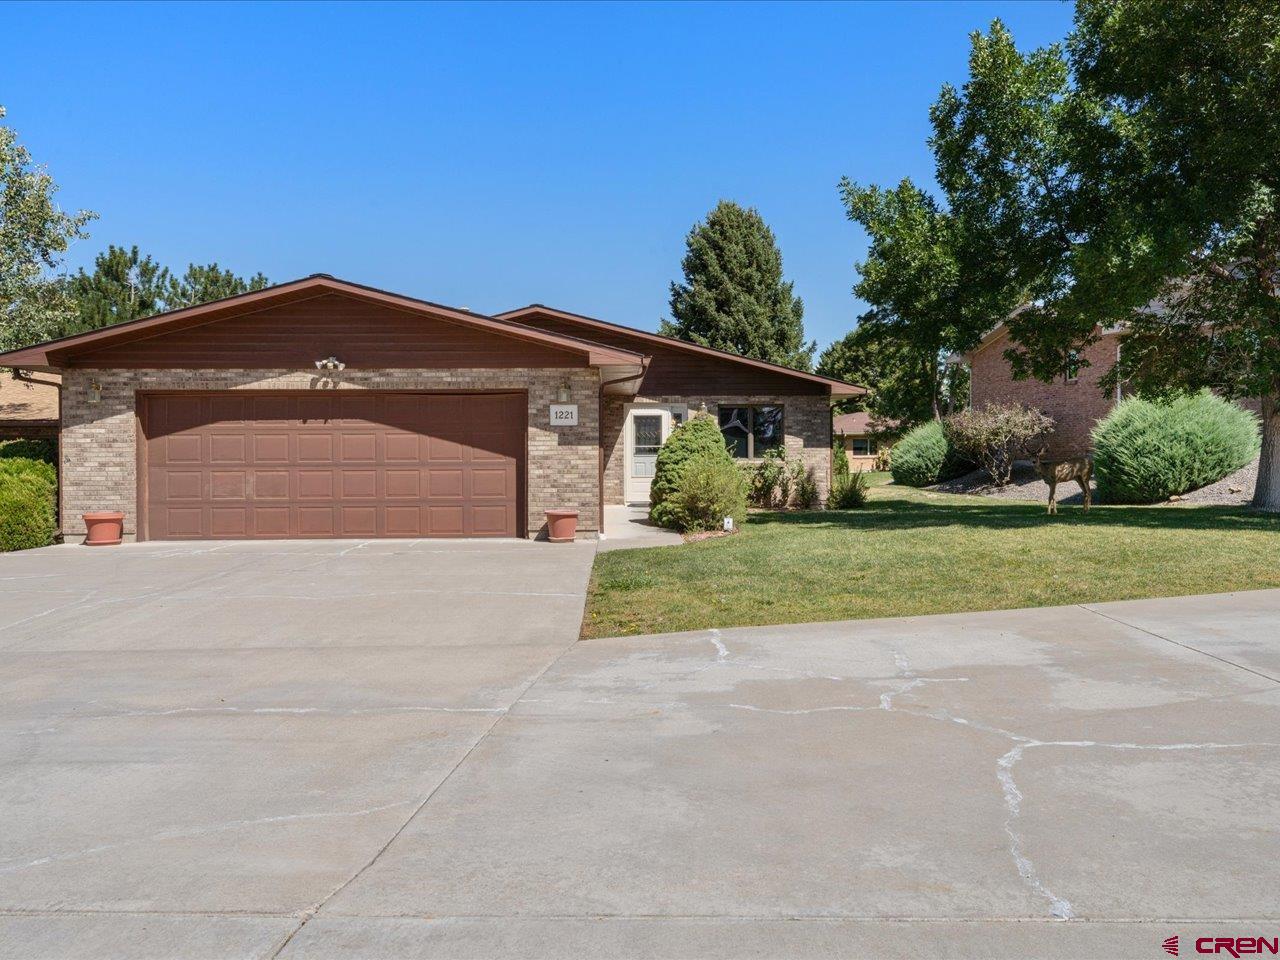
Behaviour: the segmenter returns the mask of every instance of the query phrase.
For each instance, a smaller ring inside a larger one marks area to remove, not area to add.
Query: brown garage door
[[[140,496],[144,503],[142,536],[148,539],[516,536],[519,528],[525,440],[526,402],[523,394],[331,393],[194,393],[145,395],[141,401],[145,472]]]

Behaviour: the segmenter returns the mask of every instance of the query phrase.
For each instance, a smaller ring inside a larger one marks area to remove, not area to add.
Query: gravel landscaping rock
[[[1039,501],[1048,504],[1048,486],[1036,473],[1032,464],[1028,462],[1020,462],[1014,465],[1012,481],[1003,488],[994,486],[984,471],[976,470],[955,479],[934,485],[926,488],[937,492],[989,496],[1002,499]],[[1059,485],[1058,502],[1063,505],[1081,504],[1083,499],[1078,483],[1073,481]],[[1097,502],[1096,484],[1092,484],[1095,504]]]
[[[1040,479],[1029,462],[1021,462],[1014,467],[1012,482],[1004,488],[994,487],[985,472],[978,470],[957,478],[926,488],[937,492],[989,496],[1001,499],[1048,502],[1048,485]],[[1166,505],[1247,505],[1251,502],[1258,471],[1258,460],[1215,483],[1183,495],[1176,500],[1168,501]],[[1082,495],[1078,485],[1074,481],[1059,485],[1059,503],[1065,505],[1082,504]],[[1099,502],[1095,482],[1093,486],[1095,503]]]
[[[1248,505],[1252,500],[1259,468],[1259,460],[1255,461],[1215,483],[1185,494],[1175,501],[1169,501],[1170,505],[1185,504],[1208,505]]]

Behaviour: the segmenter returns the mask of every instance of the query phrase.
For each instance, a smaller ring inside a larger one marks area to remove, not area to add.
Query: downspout
[[[598,457],[598,537],[603,536],[605,523],[604,518],[605,508],[603,493],[604,481],[603,477],[604,465],[604,392],[606,387],[633,380],[639,380],[642,385],[651,361],[651,356],[643,356],[642,361],[642,370],[640,374],[623,377],[601,382],[599,386],[598,399],[598,441],[597,445]]]
[[[34,378],[29,373],[13,367],[12,372],[15,379],[19,381],[35,385],[52,386],[57,390],[58,398],[58,414],[57,455],[55,465],[55,478],[57,487],[56,510],[56,534],[61,535],[61,521],[63,513],[63,486],[61,480],[63,408],[63,385],[61,381],[46,381]]]

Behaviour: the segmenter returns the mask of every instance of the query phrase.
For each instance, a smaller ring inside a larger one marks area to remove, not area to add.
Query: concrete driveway
[[[3,632],[0,689],[0,953],[7,957],[478,957],[1159,956],[1164,938],[1216,936],[1277,936],[1280,923],[1280,591],[1040,610],[696,633],[572,643],[591,555],[590,545],[381,543],[136,547],[99,553],[63,547],[0,559]]]

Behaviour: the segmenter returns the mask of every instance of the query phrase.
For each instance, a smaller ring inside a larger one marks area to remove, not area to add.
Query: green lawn
[[[583,632],[584,638],[734,626],[928,614],[1280,587],[1280,519],[1232,507],[1096,507],[1088,514],[1067,505],[1057,517],[1047,517],[1043,505],[878,486],[865,510],[754,514],[738,535],[680,546],[599,553],[595,562]]]

